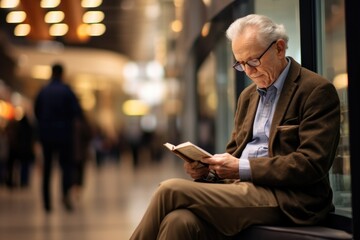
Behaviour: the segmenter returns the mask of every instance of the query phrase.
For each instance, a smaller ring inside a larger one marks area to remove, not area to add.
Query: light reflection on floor
[[[10,190],[0,185],[0,239],[13,240],[104,240],[124,240],[128,238],[140,219],[147,206],[150,197],[160,181],[173,177],[180,177],[187,178],[183,171],[181,160],[168,156],[159,163],[155,164],[148,161],[138,169],[133,169],[130,158],[122,158],[119,164],[112,161],[107,162],[101,169],[97,169],[92,162],[88,164],[86,175],[85,186],[79,193],[76,202],[76,210],[71,213],[66,212],[61,205],[58,185],[59,174],[57,170],[54,171],[52,196],[53,196],[53,211],[47,215],[42,208],[40,196],[40,183],[41,177],[39,168],[33,168],[31,186],[27,189],[14,189]]]

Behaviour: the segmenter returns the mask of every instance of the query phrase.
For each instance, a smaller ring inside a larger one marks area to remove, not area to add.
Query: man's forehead
[[[232,49],[234,53],[234,55],[238,55],[247,57],[251,57],[252,54],[255,54],[260,46],[259,45],[258,40],[254,34],[247,34],[247,33],[243,35],[241,34],[233,40],[232,45]]]

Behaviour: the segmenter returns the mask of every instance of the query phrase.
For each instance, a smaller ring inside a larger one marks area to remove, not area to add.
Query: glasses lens
[[[238,71],[244,71],[244,67],[243,64],[239,63],[240,62],[235,62],[235,64],[233,66],[234,69]]]
[[[247,63],[249,66],[254,67],[258,67],[260,64],[260,60],[258,59],[251,59],[253,60],[249,60]]]

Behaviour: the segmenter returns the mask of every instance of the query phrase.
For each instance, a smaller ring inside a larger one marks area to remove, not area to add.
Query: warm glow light
[[[202,0],[204,4],[208,7],[211,6],[212,2],[211,0]]]
[[[177,32],[181,32],[182,30],[182,26],[183,28],[182,22],[180,20],[176,20],[171,23],[171,27],[172,31]]]
[[[84,13],[83,18],[83,22],[86,23],[97,23],[101,22],[104,18],[105,16],[103,12],[101,11],[88,11]]]
[[[60,0],[42,0],[40,4],[41,7],[44,8],[53,8],[57,7],[60,3]]]
[[[15,112],[14,107],[9,103],[2,100],[0,100],[0,117],[4,118],[5,119],[9,120],[14,118]]]
[[[80,24],[82,25],[78,26],[77,31],[77,36],[80,38],[78,39],[85,40],[89,37],[88,32],[89,32],[88,28],[89,30],[89,25],[87,24]]]
[[[64,20],[65,15],[64,12],[60,11],[48,11],[50,12],[46,13],[44,20],[47,23],[58,23]]]
[[[81,96],[80,99],[81,107],[82,105],[83,109],[88,111],[93,109],[95,107],[96,103],[96,99],[95,95],[91,92],[89,91],[85,91],[87,92],[83,92],[80,96]]]
[[[35,65],[31,70],[31,77],[33,78],[47,80],[51,77],[51,67],[48,65]]]
[[[29,24],[20,24],[16,26],[14,30],[14,35],[17,36],[27,36],[30,32],[31,28]]]
[[[184,0],[174,0],[174,3],[175,7],[182,7],[183,5]]]
[[[201,34],[203,37],[206,37],[209,33],[211,25],[211,24],[212,23],[209,22],[205,23],[202,29]]]
[[[89,30],[88,35],[93,36],[99,36],[105,33],[106,29],[106,26],[104,24],[100,24],[100,23],[98,24],[90,24],[89,27],[88,32]]]
[[[26,18],[26,13],[23,11],[11,11],[11,13],[10,11],[6,17],[6,21],[9,23],[19,23],[23,22]]]
[[[100,6],[102,4],[102,0],[82,0],[81,5],[84,8],[94,8]]]
[[[149,110],[149,106],[144,102],[140,100],[128,100],[124,102],[122,109],[125,115],[134,116],[140,116],[148,114],[150,109]]]
[[[347,88],[348,84],[348,77],[347,73],[344,73],[336,75],[333,81],[333,83],[336,89],[340,90],[341,89]]]
[[[58,23],[60,24],[52,24],[54,25],[50,26],[49,33],[51,36],[64,36],[68,31],[68,25],[63,23]]]
[[[212,93],[208,95],[206,99],[207,106],[212,110],[215,111],[217,108],[218,102],[217,95],[214,93]]]
[[[18,6],[19,4],[19,0],[1,0],[0,3],[0,7],[3,8],[14,8]]]

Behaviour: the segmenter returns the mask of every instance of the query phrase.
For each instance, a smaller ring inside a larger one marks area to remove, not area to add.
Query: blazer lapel
[[[255,118],[256,113],[258,104],[260,97],[256,90],[251,95],[249,101],[249,103],[247,111],[246,118],[244,119],[244,123],[243,128],[247,133],[245,137],[245,141],[241,141],[244,143],[246,143],[250,141],[252,137],[253,133],[253,125]]]
[[[273,118],[271,127],[270,131],[269,148],[269,156],[272,156],[272,151],[271,153],[272,146],[276,133],[276,127],[280,125],[283,118],[287,111],[287,109],[292,99],[292,97],[294,93],[297,88],[297,83],[295,82],[299,75],[301,66],[297,63],[296,63],[294,59],[291,58],[291,64],[288,75],[285,80],[278,102]]]

